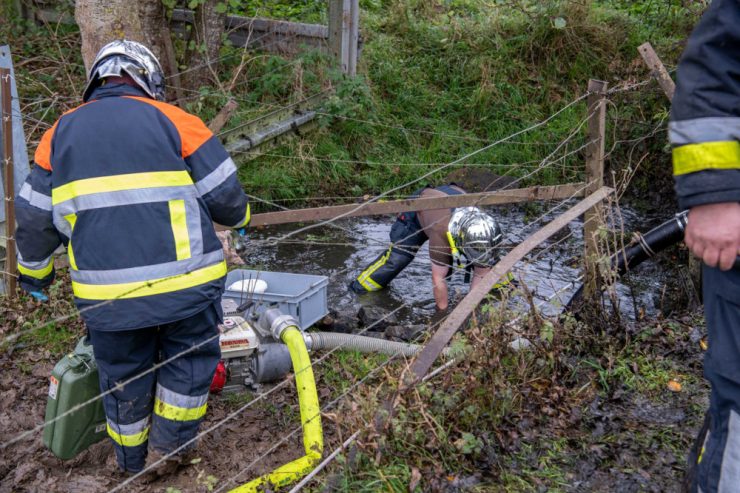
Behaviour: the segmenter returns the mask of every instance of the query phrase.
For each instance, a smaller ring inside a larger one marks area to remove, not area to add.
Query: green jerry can
[[[93,349],[84,336],[76,346],[73,352],[68,354],[54,366],[50,380],[43,435],[43,443],[60,459],[71,459],[94,443],[98,442],[106,436],[106,421],[101,398],[96,400],[73,411],[68,411],[100,395],[97,366],[93,354]]]

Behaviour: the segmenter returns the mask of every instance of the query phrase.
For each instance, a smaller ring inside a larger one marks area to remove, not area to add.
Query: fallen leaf
[[[673,392],[679,392],[682,390],[682,386],[678,381],[674,380],[670,380],[667,385],[668,389]]]

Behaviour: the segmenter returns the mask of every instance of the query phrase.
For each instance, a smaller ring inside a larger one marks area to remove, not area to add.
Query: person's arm
[[[473,268],[471,284],[470,289],[474,289],[475,287],[480,281],[483,277],[491,271],[492,267],[479,267],[477,266]]]
[[[676,191],[681,209],[690,209],[685,241],[693,254],[701,258],[708,266],[729,270],[740,250],[740,135],[740,32],[740,9],[736,0],[715,0],[693,32],[678,67],[677,86],[671,109],[670,138],[673,145],[673,163]]]
[[[444,265],[439,265],[433,262],[432,263],[431,272],[433,287],[433,293],[437,309],[441,311],[448,309],[448,290],[446,278],[449,271],[449,267]]]
[[[44,299],[41,291],[52,283],[55,276],[53,261],[53,253],[61,243],[61,238],[53,223],[51,189],[51,169],[49,158],[50,143],[53,133],[53,128],[44,135],[35,156],[36,163],[32,168],[16,199],[16,214],[17,228],[15,234],[20,287],[40,299]]]

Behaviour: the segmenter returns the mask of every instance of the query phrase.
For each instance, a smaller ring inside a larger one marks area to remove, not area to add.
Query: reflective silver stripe
[[[193,198],[185,200],[186,222],[189,236],[191,256],[196,257],[203,254],[203,239],[201,222],[200,207],[197,199]]]
[[[228,179],[233,174],[237,171],[236,167],[232,159],[229,157],[224,161],[214,170],[204,178],[195,183],[195,185],[200,195],[203,196],[210,192]]]
[[[730,411],[727,437],[722,459],[718,489],[718,493],[733,493],[737,492],[740,485],[740,416],[734,411]]]
[[[40,209],[48,211],[52,211],[52,201],[51,197],[34,190],[28,182],[25,182],[21,188],[18,195],[29,202],[33,206]]]
[[[669,123],[669,135],[671,143],[675,145],[680,145],[720,141],[740,140],[740,118],[736,117],[708,117],[695,119],[679,121],[673,121]]]
[[[160,279],[183,274],[201,268],[220,263],[223,259],[223,250],[218,250],[202,255],[182,260],[145,266],[111,270],[70,270],[70,274],[73,281],[86,284],[101,284],[105,285],[132,282],[141,282],[153,279]]]
[[[51,261],[52,261],[53,255],[46,258],[40,261],[30,261],[24,260],[19,252],[17,252],[17,259],[19,264],[29,269],[36,270],[41,270],[48,266]]]
[[[206,404],[208,397],[208,392],[198,396],[190,396],[178,393],[161,386],[158,382],[156,392],[156,398],[167,404],[181,408],[188,409],[196,409]]]
[[[80,211],[105,207],[120,206],[169,201],[169,200],[197,198],[197,191],[193,185],[186,186],[149,188],[127,190],[81,195],[69,200],[56,204],[54,211],[62,216]]]
[[[71,227],[68,221],[55,209],[53,212],[53,223],[55,227],[61,234],[65,236],[69,239],[71,238]]]
[[[146,430],[149,426],[150,419],[151,415],[148,416],[140,420],[130,424],[118,424],[108,419],[107,420],[108,425],[118,434],[128,436],[137,434],[142,432]]]

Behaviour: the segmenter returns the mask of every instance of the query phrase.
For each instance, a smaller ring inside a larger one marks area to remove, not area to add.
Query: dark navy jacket
[[[137,88],[123,84],[97,87],[90,101],[64,114],[44,135],[35,153],[35,164],[17,199],[17,245],[21,287],[34,291],[50,285],[54,276],[52,253],[61,243],[67,247],[76,304],[89,328],[99,330],[119,330],[151,326],[186,318],[199,312],[221,296],[226,270],[221,245],[215,233],[212,221],[235,228],[247,225],[250,216],[248,200],[237,180],[236,167],[221,144],[200,119],[176,107],[149,98]]]
[[[696,205],[711,203],[740,201],[740,0],[715,0],[704,15],[689,39],[687,47],[678,67],[677,86],[671,109],[670,136],[673,146],[673,159],[676,190],[681,208],[686,209]]]

